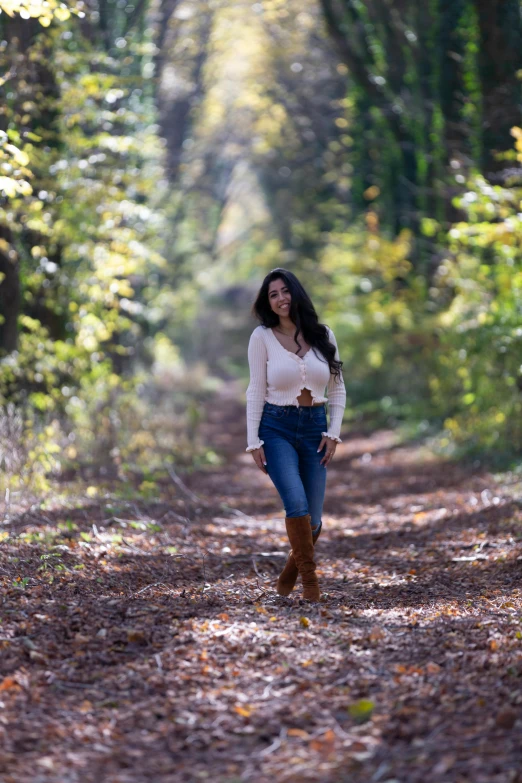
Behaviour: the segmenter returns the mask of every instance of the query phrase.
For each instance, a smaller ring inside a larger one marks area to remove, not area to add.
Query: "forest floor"
[[[171,481],[154,501],[120,496],[106,489],[12,515],[1,532],[0,571],[2,590],[0,637],[0,783],[155,782],[211,781],[215,783],[316,781],[362,783],[513,783],[522,781],[522,513],[520,480],[511,474],[496,477],[480,466],[445,463],[420,445],[400,445],[392,430],[363,434],[345,432],[328,471],[323,533],[316,549],[323,600],[318,606],[301,601],[299,584],[288,599],[278,597],[273,586],[288,553],[283,512],[274,487],[244,450],[244,411],[232,392],[210,405],[202,436],[223,456],[223,463]]]

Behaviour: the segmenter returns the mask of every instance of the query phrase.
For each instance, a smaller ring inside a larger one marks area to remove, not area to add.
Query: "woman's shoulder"
[[[262,347],[268,352],[269,343],[266,337],[267,328],[260,324],[253,330],[250,336],[249,341],[249,348],[252,348],[256,346],[260,348]]]
[[[268,327],[266,327],[261,324],[260,324],[253,330],[251,334],[251,338],[255,337],[256,338],[264,339],[264,337],[267,331],[268,331]]]

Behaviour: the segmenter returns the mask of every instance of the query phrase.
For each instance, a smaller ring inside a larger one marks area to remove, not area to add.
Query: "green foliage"
[[[412,238],[406,229],[394,240],[388,239],[379,232],[375,213],[368,213],[366,226],[358,224],[348,233],[332,234],[321,259],[320,268],[325,280],[317,292],[324,320],[332,324],[341,347],[348,394],[352,415],[362,415],[378,424],[390,420],[391,415],[397,418],[416,417],[426,412],[424,400],[428,391],[428,370],[433,343],[430,320],[425,308],[427,292],[425,279],[415,272],[409,259]]]
[[[78,15],[79,18],[83,18],[85,14],[83,10],[84,6],[83,2],[70,3],[66,4],[57,0],[0,0],[0,11],[12,17],[19,14],[23,19],[37,19],[43,27],[49,27],[54,18],[62,22],[67,20],[71,17],[71,13]]]
[[[12,226],[22,259],[22,278],[27,315],[21,315],[21,358],[0,377],[0,395],[8,382],[9,399],[27,398],[38,407],[62,411],[69,399],[104,376],[108,382],[115,369],[120,373],[129,357],[136,355],[148,317],[148,302],[140,295],[164,260],[155,248],[161,228],[161,213],[154,210],[149,196],[158,194],[159,145],[151,120],[151,107],[141,106],[131,79],[122,89],[116,63],[95,51],[78,52],[78,40],[72,48],[54,31],[55,64],[61,84],[60,107],[60,135],[67,138],[66,149],[50,149],[35,145],[31,152],[34,169],[40,171],[38,196],[19,205],[12,201],[2,217],[6,222],[17,209],[26,211],[19,230]]]
[[[446,257],[439,267],[434,284],[436,298],[447,303],[437,317],[437,331],[440,341],[436,365],[430,379],[433,401],[445,419],[445,434],[441,443],[448,447],[453,444],[468,450],[493,449],[500,451],[519,452],[522,446],[522,327],[522,215],[520,211],[522,187],[493,186],[481,177],[477,176],[470,181],[468,191],[457,200],[457,206],[466,214],[466,219],[454,225],[449,233]],[[517,158],[522,163],[522,130],[515,128]]]
[[[5,175],[0,182],[5,197],[0,201],[0,250],[16,268],[21,291],[17,350],[0,353],[0,405],[6,425],[0,439],[0,462],[5,470],[1,486],[15,492],[23,484],[40,493],[48,488],[48,478],[60,470],[94,464],[109,474],[125,478],[129,473],[162,470],[164,460],[190,464],[202,458],[197,441],[200,413],[199,376],[195,373],[191,414],[186,420],[181,403],[185,400],[183,366],[175,345],[166,336],[152,337],[165,310],[160,294],[159,273],[165,269],[164,249],[167,217],[160,207],[167,191],[162,143],[158,135],[152,83],[154,47],[151,28],[128,34],[106,52],[96,32],[96,19],[88,17],[85,36],[64,6],[20,3],[22,18],[36,17],[38,5],[44,18],[61,20],[31,38],[31,46],[21,57],[8,42],[1,47],[0,56],[7,72],[14,61],[19,61],[18,82],[12,85],[6,107],[7,131],[0,133],[0,164]],[[33,72],[43,57],[50,70]],[[121,35],[123,17],[110,21]],[[13,451],[14,431],[20,448]],[[165,387],[165,376],[174,383]]]
[[[32,188],[28,180],[33,176],[31,171],[28,167],[30,161],[29,156],[25,150],[11,143],[11,139],[16,139],[19,143],[19,134],[12,128],[9,133],[0,130],[0,162],[3,172],[9,172],[9,176],[4,173],[0,178],[0,190],[7,198],[13,198],[18,195],[25,196],[32,194]],[[2,239],[4,251],[9,252],[9,245]]]
[[[522,212],[522,187],[515,181],[504,186],[492,185],[478,174],[470,178],[464,193],[454,201],[463,219],[453,225],[444,237],[436,220],[424,220],[424,231],[441,242],[441,261],[431,279],[419,274],[409,261],[410,239],[405,231],[392,241],[381,236],[375,216],[371,217],[366,228],[360,226],[347,233],[332,236],[322,256],[320,268],[327,281],[317,292],[341,344],[352,417],[362,416],[377,423],[400,421],[439,425],[442,431],[435,441],[446,453],[495,451],[506,454],[519,453],[522,446]],[[514,128],[517,158],[522,163],[522,130]],[[336,297],[330,302],[330,291],[336,290]]]
[[[58,422],[47,417],[37,417],[36,411],[29,409],[25,418],[21,410],[11,403],[3,408],[0,407],[0,492],[6,497],[5,493],[18,492],[23,488],[29,488],[38,493],[45,493],[49,488],[49,477],[59,469],[60,463],[59,456],[61,452],[61,432]]]

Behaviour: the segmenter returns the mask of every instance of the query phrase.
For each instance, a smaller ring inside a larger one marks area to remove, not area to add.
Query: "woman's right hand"
[[[263,472],[268,475],[266,468],[266,461],[263,448],[262,446],[257,449],[253,450],[251,453],[256,464],[259,468]]]

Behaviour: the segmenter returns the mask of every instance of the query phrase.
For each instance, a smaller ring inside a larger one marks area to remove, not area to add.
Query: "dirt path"
[[[0,635],[0,779],[1,783],[102,781],[111,783],[213,780],[222,783],[289,781],[416,783],[512,783],[522,780],[522,689],[521,512],[515,483],[501,485],[480,469],[441,463],[418,447],[396,447],[394,432],[378,432],[368,437],[346,434],[329,469],[323,534],[318,545],[320,583],[325,595],[321,607],[301,603],[299,588],[287,600],[277,597],[272,587],[287,550],[282,509],[270,479],[259,472],[244,448],[244,413],[230,388],[210,409],[203,436],[223,454],[224,464],[172,482],[157,502],[103,496],[68,507],[63,504],[13,521],[2,544],[0,575],[3,584]]]

